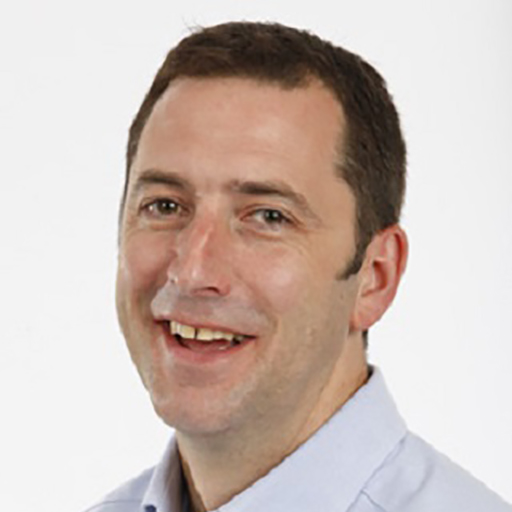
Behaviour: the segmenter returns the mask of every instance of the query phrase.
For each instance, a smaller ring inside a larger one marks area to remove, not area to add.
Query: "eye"
[[[287,222],[287,218],[278,210],[272,209],[264,209],[257,212],[262,218],[266,223],[273,224],[279,224]]]
[[[179,203],[174,200],[166,198],[159,198],[147,203],[142,206],[142,210],[148,214],[153,217],[165,217],[179,215],[183,214],[184,209]]]
[[[262,208],[252,212],[250,216],[251,219],[258,223],[275,230],[279,229],[284,226],[291,223],[290,218],[281,211],[277,209],[271,208]]]

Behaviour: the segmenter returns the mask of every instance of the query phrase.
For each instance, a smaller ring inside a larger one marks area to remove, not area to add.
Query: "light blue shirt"
[[[512,512],[512,507],[469,474],[408,430],[398,412],[378,369],[374,369],[370,380],[312,437],[263,478],[219,508],[217,512]],[[184,512],[188,506],[184,501],[181,469],[175,440],[173,437],[160,464],[116,490],[87,512]]]

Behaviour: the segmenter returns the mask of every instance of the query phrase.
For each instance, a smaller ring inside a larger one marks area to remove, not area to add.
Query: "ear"
[[[351,330],[365,331],[378,321],[391,304],[396,294],[401,277],[405,269],[408,255],[408,243],[406,234],[400,226],[394,225],[376,234],[368,246],[362,268],[359,273],[359,289],[358,294],[351,318]]]

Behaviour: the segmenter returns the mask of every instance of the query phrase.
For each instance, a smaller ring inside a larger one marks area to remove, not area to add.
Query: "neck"
[[[305,401],[311,405],[295,417],[279,418],[264,418],[258,423],[252,422],[233,431],[225,432],[219,435],[197,436],[181,432],[176,433],[185,476],[194,512],[203,512],[215,509],[229,501],[236,495],[264,476],[308,439],[366,382],[368,375],[366,356],[363,345],[356,340],[347,340],[344,356],[340,358],[329,380],[316,396],[308,397]]]

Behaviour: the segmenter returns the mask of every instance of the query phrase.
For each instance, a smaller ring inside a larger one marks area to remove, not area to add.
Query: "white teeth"
[[[203,341],[208,341],[224,339],[231,342],[233,341],[240,342],[244,339],[244,335],[236,335],[233,333],[219,331],[215,331],[207,328],[195,328],[191,326],[180,324],[174,321],[170,321],[170,331],[172,335],[177,334],[188,339],[197,339]]]

